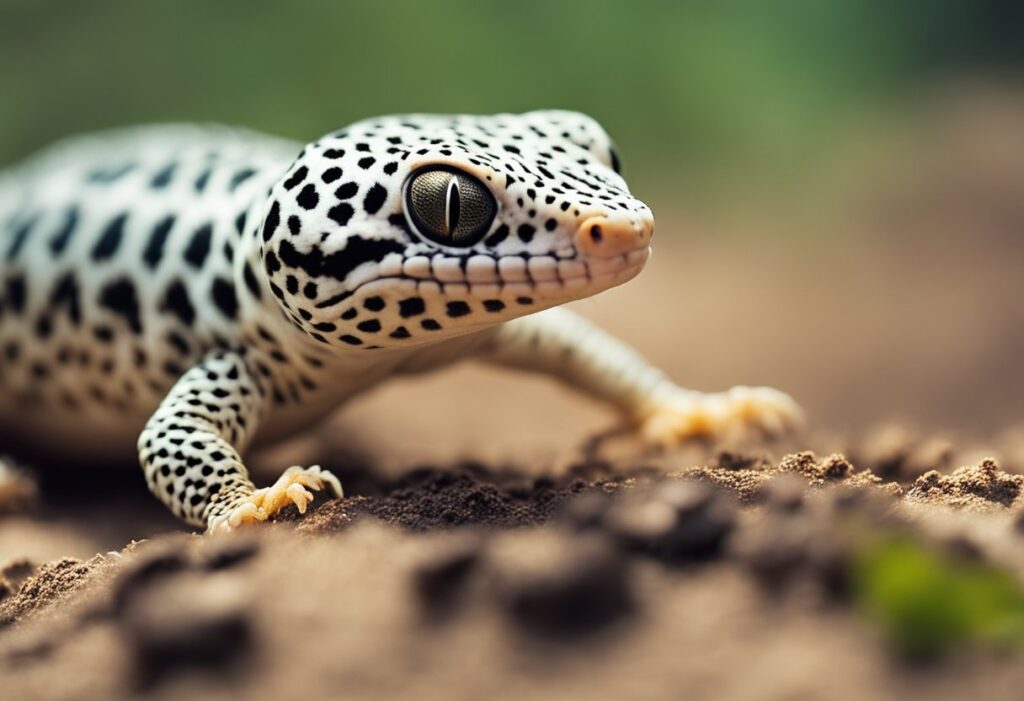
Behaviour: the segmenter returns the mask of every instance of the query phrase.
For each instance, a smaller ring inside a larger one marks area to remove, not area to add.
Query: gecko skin
[[[654,225],[651,210],[629,193],[609,137],[593,119],[573,112],[542,111],[517,116],[394,116],[364,120],[304,146],[228,128],[185,126],[148,127],[64,141],[0,177],[0,428],[78,457],[104,455],[135,445],[150,490],[184,521],[213,530],[264,520],[288,503],[304,509],[313,489],[341,486],[326,470],[291,468],[270,488],[256,490],[240,457],[248,446],[301,431],[365,389],[395,375],[426,371],[471,357],[548,374],[616,407],[651,441],[662,444],[747,427],[778,433],[797,424],[800,410],[785,394],[761,387],[705,395],[680,388],[630,348],[559,306],[633,279],[648,258]]]

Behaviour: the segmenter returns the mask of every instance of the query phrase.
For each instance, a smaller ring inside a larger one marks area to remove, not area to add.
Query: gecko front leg
[[[143,430],[138,441],[139,455],[149,489],[178,516],[193,525],[206,526],[208,531],[232,529],[244,524],[262,521],[293,502],[302,513],[313,497],[310,491],[329,486],[340,497],[341,485],[334,475],[317,467],[288,469],[272,487],[256,490],[239,455],[251,438],[268,405],[267,395],[250,372],[243,352],[223,351],[210,354],[183,375],[172,388]]]
[[[568,310],[555,308],[508,322],[500,328],[488,347],[487,359],[505,366],[544,372],[590,395],[614,405],[636,424],[647,442],[667,446],[697,437],[725,437],[754,431],[769,435],[777,435],[798,428],[803,422],[802,412],[794,400],[780,391],[764,387],[735,387],[724,392],[705,394],[680,387],[630,347]]]

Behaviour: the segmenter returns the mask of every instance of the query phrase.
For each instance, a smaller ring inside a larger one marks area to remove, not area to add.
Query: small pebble
[[[134,658],[136,677],[140,686],[148,687],[170,677],[176,677],[185,672],[206,669],[221,675],[228,668],[244,659],[254,646],[253,631],[249,616],[252,606],[238,575],[226,573],[212,574],[187,573],[154,583],[129,602],[119,622],[127,647]]]
[[[475,568],[480,559],[482,540],[474,534],[458,533],[450,536],[436,550],[431,552],[413,571],[413,586],[416,594],[422,603],[435,612],[450,608],[463,590],[467,579]]]
[[[498,599],[509,616],[526,631],[553,637],[569,637],[588,633],[608,625],[633,610],[633,595],[629,577],[629,564],[605,538],[595,533],[573,535],[552,530],[522,534],[514,548],[499,549],[491,563]]]
[[[723,495],[702,483],[687,481],[665,481],[648,492],[616,503],[605,518],[605,526],[623,547],[672,563],[683,563],[711,558],[720,553],[726,537],[732,529],[735,517],[733,506]]]

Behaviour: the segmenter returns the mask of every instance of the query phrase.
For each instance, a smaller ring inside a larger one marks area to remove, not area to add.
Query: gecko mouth
[[[347,299],[385,283],[398,286],[403,292],[478,298],[507,297],[567,301],[588,296],[623,283],[635,277],[645,265],[650,253],[650,246],[646,245],[613,257],[603,258],[580,257],[575,255],[561,258],[549,255],[499,257],[480,254],[465,257],[438,255],[430,257],[422,255],[404,257],[399,254],[385,258],[374,273],[350,290],[318,303],[317,308],[329,308]]]

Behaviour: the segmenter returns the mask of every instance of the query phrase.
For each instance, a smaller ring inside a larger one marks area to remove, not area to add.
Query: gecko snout
[[[646,248],[650,243],[654,228],[653,218],[636,216],[632,217],[613,218],[603,215],[589,217],[581,224],[574,237],[576,248],[587,257],[598,258],[612,258],[634,250]]]

